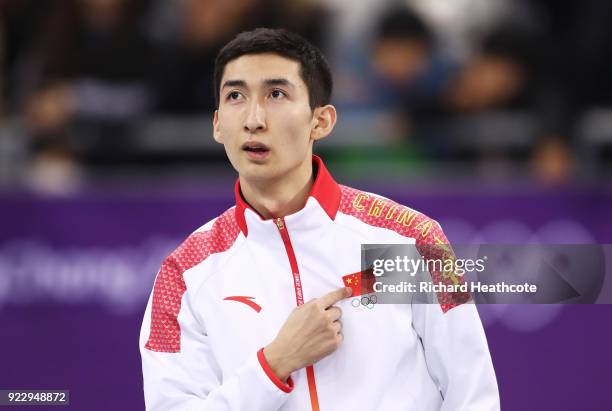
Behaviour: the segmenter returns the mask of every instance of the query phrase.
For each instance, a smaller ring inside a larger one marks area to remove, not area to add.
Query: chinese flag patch
[[[373,287],[376,278],[373,274],[372,269],[367,270],[358,272],[351,274],[346,275],[342,277],[345,286],[351,288],[353,297],[374,292]]]

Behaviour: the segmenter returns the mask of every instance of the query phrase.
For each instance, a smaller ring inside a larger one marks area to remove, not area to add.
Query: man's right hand
[[[335,351],[344,339],[341,333],[341,309],[332,305],[351,295],[351,288],[342,287],[320,297],[295,308],[284,323],[274,341],[264,348],[264,357],[276,375],[283,381],[294,371],[316,362]]]

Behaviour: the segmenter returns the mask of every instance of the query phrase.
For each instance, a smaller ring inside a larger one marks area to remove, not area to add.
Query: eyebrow
[[[295,88],[294,84],[287,79],[283,78],[272,78],[270,79],[265,79],[263,82],[264,85],[269,86],[286,86],[290,88]],[[223,83],[221,88],[232,87],[240,87],[247,88],[247,83],[243,80],[228,80]]]
[[[228,87],[242,87],[246,88],[246,82],[243,80],[228,80],[227,82],[226,80],[222,86],[222,89]]]
[[[271,79],[267,79],[263,81],[264,84],[270,86],[286,86],[291,88],[295,88],[295,86],[288,80],[284,78],[273,78]]]

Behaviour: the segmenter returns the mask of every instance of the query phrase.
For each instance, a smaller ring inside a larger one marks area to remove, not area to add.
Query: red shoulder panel
[[[426,261],[436,258],[442,258],[444,246],[449,244],[447,239],[438,223],[421,213],[389,200],[345,186],[341,186],[341,199],[339,212],[350,215],[371,226],[389,229],[405,237],[414,238],[416,242],[416,248]],[[443,311],[446,312],[454,307],[470,300],[471,296],[467,293],[437,293],[438,300]],[[452,284],[453,281],[463,281],[463,278],[452,277],[440,271],[432,271],[432,282],[439,283]],[[454,256],[450,246],[445,248]]]
[[[144,347],[152,351],[165,352],[180,352],[180,338],[181,332],[177,319],[181,306],[181,301],[186,289],[183,273],[200,263],[213,254],[223,252],[230,248],[235,241],[240,230],[236,221],[234,210],[230,209],[220,215],[214,223],[211,230],[192,234],[168,257],[164,261],[158,274],[154,285],[152,306],[150,336]]]

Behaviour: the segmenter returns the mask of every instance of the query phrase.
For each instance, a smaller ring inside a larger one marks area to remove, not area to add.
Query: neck
[[[286,173],[282,178],[275,181],[250,181],[241,177],[240,180],[240,186],[242,194],[247,203],[265,219],[281,217],[294,213],[302,209],[306,202],[314,181],[312,165],[312,161],[309,157],[305,164],[301,165],[287,175]]]

